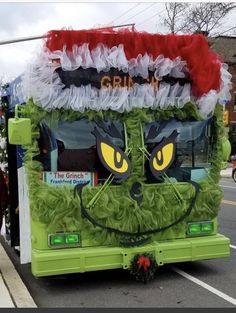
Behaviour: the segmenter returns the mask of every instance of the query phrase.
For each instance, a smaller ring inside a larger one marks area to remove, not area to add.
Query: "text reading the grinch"
[[[59,171],[55,172],[43,172],[43,180],[48,184],[56,186],[67,185],[76,186],[74,185],[87,183],[89,187],[90,186],[95,186],[96,184],[97,176],[96,178],[96,173],[88,172],[72,172]]]

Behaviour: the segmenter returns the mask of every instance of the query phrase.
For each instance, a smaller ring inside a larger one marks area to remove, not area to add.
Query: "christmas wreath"
[[[137,281],[141,281],[145,283],[150,280],[153,279],[158,266],[156,261],[153,255],[149,253],[145,253],[141,254],[136,254],[131,262],[130,267],[130,273],[135,276],[135,277]]]

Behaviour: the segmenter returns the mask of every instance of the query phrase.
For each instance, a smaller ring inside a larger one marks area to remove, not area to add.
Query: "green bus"
[[[222,120],[224,101],[229,98],[230,75],[218,56],[210,50],[207,40],[203,35],[196,34],[182,35],[163,35],[140,32],[126,28],[118,30],[108,28],[100,30],[52,30],[45,35],[43,48],[27,68],[22,79],[22,88],[26,101],[15,107],[15,116],[8,119],[8,138],[10,145],[22,146],[22,166],[18,168],[20,227],[20,247],[22,255],[26,255],[24,263],[31,262],[33,275],[37,277],[121,268],[129,270],[139,279],[145,280],[151,278],[159,266],[172,263],[228,257],[230,253],[230,240],[218,232],[217,218],[223,194],[219,186],[221,164],[225,157],[225,133]]]

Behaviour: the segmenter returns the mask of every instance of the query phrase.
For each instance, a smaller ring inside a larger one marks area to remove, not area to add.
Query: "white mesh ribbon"
[[[217,102],[223,103],[224,100],[230,98],[229,92],[231,75],[228,73],[226,65],[223,64],[221,70],[221,87],[219,92],[211,90],[200,98],[196,99],[192,96],[190,82],[182,86],[177,82],[173,85],[164,82],[160,82],[159,88],[155,89],[148,83],[142,85],[135,83],[131,88],[125,87],[104,88],[98,89],[90,85],[77,87],[71,84],[70,88],[65,88],[53,66],[49,65],[53,59],[60,59],[60,63],[63,70],[72,71],[79,68],[96,68],[98,72],[103,71],[108,72],[111,68],[115,68],[129,74],[132,77],[137,76],[148,77],[148,70],[154,71],[154,76],[158,78],[169,75],[175,78],[184,78],[188,73],[187,63],[179,58],[171,60],[160,54],[154,61],[151,55],[139,55],[135,58],[128,60],[125,55],[124,48],[122,44],[116,47],[108,48],[100,44],[90,52],[88,42],[80,46],[74,46],[70,53],[66,52],[65,48],[61,51],[54,51],[53,53],[48,50],[43,50],[32,64],[30,64],[24,76],[24,90],[28,98],[32,97],[35,103],[46,110],[51,110],[59,108],[70,109],[77,111],[83,112],[88,109],[97,111],[109,109],[120,112],[129,111],[136,107],[141,108],[160,108],[164,109],[170,106],[181,108],[190,101],[195,102],[201,113],[205,117],[212,113]]]

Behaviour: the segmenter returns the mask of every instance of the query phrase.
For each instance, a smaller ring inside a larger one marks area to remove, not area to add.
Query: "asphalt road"
[[[138,283],[129,275],[127,271],[120,270],[68,275],[51,278],[44,278],[36,279],[32,276],[29,265],[20,265],[16,262],[17,257],[10,251],[11,256],[17,269],[38,307],[92,307],[90,308],[121,307],[129,308],[138,307],[198,307],[213,308],[236,307],[236,204],[236,185],[231,178],[223,178],[220,183],[224,192],[224,198],[219,216],[219,229],[221,233],[227,236],[231,239],[231,254],[230,258],[176,264],[174,268],[171,266],[165,266],[159,269],[157,274],[154,280],[146,284]]]

